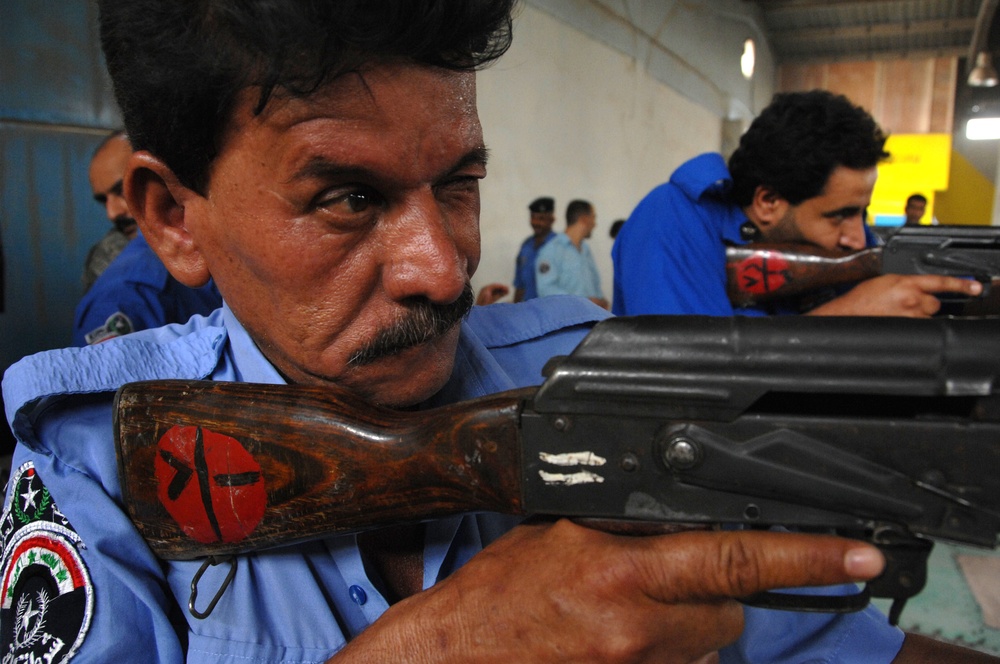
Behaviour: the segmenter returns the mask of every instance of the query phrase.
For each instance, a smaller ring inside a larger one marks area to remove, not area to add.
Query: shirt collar
[[[671,177],[670,182],[680,188],[691,200],[697,200],[707,194],[719,197],[724,196],[732,186],[732,180],[721,154],[715,153],[705,153],[690,160],[677,169]]]
[[[286,380],[267,359],[260,350],[226,303],[223,303],[223,316],[229,339],[235,374],[232,379],[243,382],[274,384],[287,384]]]

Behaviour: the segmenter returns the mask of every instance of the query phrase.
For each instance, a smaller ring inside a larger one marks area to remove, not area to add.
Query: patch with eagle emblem
[[[79,648],[89,629],[94,607],[93,587],[79,550],[84,544],[67,519],[59,510],[31,462],[26,462],[13,473],[0,525],[0,538],[3,548],[0,606],[0,660],[5,664],[40,662],[55,664],[69,662]]]

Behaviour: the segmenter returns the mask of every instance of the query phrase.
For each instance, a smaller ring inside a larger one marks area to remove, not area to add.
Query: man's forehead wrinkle
[[[289,169],[290,175],[281,181],[282,184],[291,184],[298,181],[314,179],[344,178],[368,181],[374,181],[380,179],[377,170],[356,163],[348,164],[342,164],[323,155],[317,154],[311,154],[301,166],[295,166]],[[489,150],[483,145],[479,145],[470,150],[446,168],[446,173],[454,172],[468,166],[479,165],[486,167],[489,156]],[[309,148],[316,148],[312,144]]]
[[[259,90],[245,88],[240,94],[229,129],[230,140],[253,128],[271,135],[268,160],[276,166],[276,183],[289,184],[304,180],[345,179],[374,182],[406,171],[431,176],[426,167],[433,163],[435,174],[443,175],[471,164],[485,163],[488,156],[475,108],[475,77],[471,75],[453,81],[448,95],[455,98],[448,101],[458,112],[445,114],[462,119],[459,131],[465,144],[462,156],[449,153],[448,142],[453,150],[457,145],[449,139],[443,143],[439,123],[416,128],[411,123],[409,131],[420,131],[420,139],[412,140],[395,134],[398,115],[394,110],[397,84],[405,85],[410,79],[406,72],[376,70],[358,71],[340,76],[310,95],[302,97],[276,93],[260,115],[252,114]],[[442,100],[428,89],[428,99],[413,100],[431,110]],[[392,153],[393,174],[387,171],[386,153],[394,146],[410,149]],[[372,146],[372,134],[384,135],[381,147]]]
[[[371,171],[363,166],[353,165],[344,165],[323,156],[314,154],[306,160],[304,164],[289,169],[290,173],[286,179],[281,180],[281,184],[290,184],[298,181],[314,179],[328,179],[333,177],[367,179],[372,177]]]

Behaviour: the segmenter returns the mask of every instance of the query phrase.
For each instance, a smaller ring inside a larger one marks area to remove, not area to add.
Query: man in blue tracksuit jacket
[[[717,153],[702,154],[681,165],[667,182],[653,189],[635,208],[613,245],[614,278],[612,311],[619,315],[663,314],[728,316],[800,313],[799,304],[783,303],[768,307],[734,309],[727,296],[726,246],[753,243],[796,243],[832,251],[853,252],[878,243],[863,218],[871,199],[886,137],[871,116],[845,98],[823,91],[779,94],[751,125],[727,164]],[[883,275],[803,306],[810,315],[873,315],[930,316],[941,308],[935,292],[979,293],[979,286],[973,281],[927,274],[923,275]]]

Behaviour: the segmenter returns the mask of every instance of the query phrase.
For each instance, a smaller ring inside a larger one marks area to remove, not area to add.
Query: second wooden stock
[[[846,284],[868,279],[881,274],[882,248],[876,247],[846,254],[839,250],[827,250],[795,243],[779,244],[754,243],[749,245],[726,247],[727,291],[730,302],[736,307],[748,307],[797,296],[821,288]]]
[[[473,511],[522,512],[518,419],[523,400],[534,394],[534,388],[512,391],[427,411],[403,412],[374,407],[350,395],[327,388],[202,381],[154,381],[128,384],[118,391],[115,413],[116,444],[123,499],[132,521],[160,558],[185,559],[249,551],[343,533]]]

